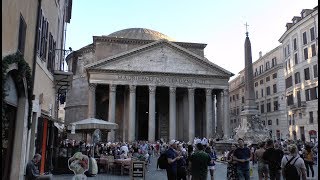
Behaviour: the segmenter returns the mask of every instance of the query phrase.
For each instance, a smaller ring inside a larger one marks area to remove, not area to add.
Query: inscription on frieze
[[[168,77],[163,77],[145,76],[133,76],[119,75],[117,76],[118,80],[123,80],[131,82],[137,81],[150,83],[157,84],[183,84],[188,86],[192,86],[194,84],[199,84],[203,85],[207,84],[206,80],[200,79],[190,78],[186,78]]]

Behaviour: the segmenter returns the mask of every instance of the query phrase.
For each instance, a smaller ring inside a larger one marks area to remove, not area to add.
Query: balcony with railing
[[[306,101],[302,101],[300,102],[299,102],[289,106],[290,110],[295,111],[300,111],[298,110],[302,111],[306,109],[307,105]]]

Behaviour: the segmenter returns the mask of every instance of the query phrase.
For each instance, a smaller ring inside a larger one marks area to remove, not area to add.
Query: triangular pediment
[[[154,42],[132,50],[110,57],[106,58],[90,64],[86,66],[87,69],[104,70],[129,71],[140,72],[148,72],[182,74],[187,74],[219,76],[231,77],[232,73],[229,72],[205,59],[180,46],[165,40],[160,40],[155,42]]]

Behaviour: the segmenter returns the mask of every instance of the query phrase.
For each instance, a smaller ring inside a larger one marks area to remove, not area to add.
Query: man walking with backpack
[[[268,165],[270,180],[280,180],[281,174],[280,169],[281,171],[281,161],[283,157],[284,154],[283,151],[278,148],[278,144],[276,143],[274,146],[273,140],[268,140],[266,144],[267,145],[267,149],[266,150],[263,154],[263,159]],[[275,148],[276,146],[277,148]]]
[[[282,160],[281,165],[282,171],[282,175],[285,180],[306,180],[306,168],[303,160],[298,154],[298,149],[296,145],[294,144],[288,146],[288,150],[290,154],[283,157]]]

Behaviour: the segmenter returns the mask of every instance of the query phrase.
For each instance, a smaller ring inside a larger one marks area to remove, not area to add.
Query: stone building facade
[[[285,94],[287,101],[287,112],[290,135],[291,139],[299,139],[304,141],[317,140],[318,138],[318,6],[313,9],[303,9],[301,12],[301,16],[294,16],[291,22],[286,24],[287,29],[278,41],[282,44],[282,49],[284,65],[285,89]]]
[[[262,56],[262,54],[260,51],[260,58],[253,63],[254,91],[256,105],[259,112],[259,117],[262,121],[263,125],[269,128],[270,138],[284,138],[289,135],[288,129],[288,125],[286,123],[286,109],[284,92],[285,90],[283,82],[284,82],[283,66],[281,50],[281,46],[279,46]],[[239,126],[241,117],[240,114],[244,107],[245,102],[244,97],[244,70],[242,70],[237,77],[229,82],[229,87],[230,121],[230,125],[232,129],[233,129]],[[233,131],[233,136],[235,133]]]
[[[49,0],[51,1],[39,0],[22,1],[14,0],[3,0],[2,3],[2,60],[9,55],[17,53],[22,54],[24,59],[28,64],[31,69],[31,82],[27,81],[26,74],[21,75],[17,74],[19,70],[17,63],[11,63],[6,74],[6,88],[7,95],[4,101],[6,105],[5,113],[10,122],[9,129],[9,137],[6,145],[2,144],[2,148],[5,149],[5,154],[2,153],[2,179],[24,179],[26,163],[32,158],[35,153],[42,153],[42,158],[40,168],[41,173],[50,171],[50,157],[52,153],[52,145],[47,144],[49,138],[54,139],[50,130],[57,118],[54,111],[56,108],[56,97],[54,71],[60,69],[61,64],[64,60],[62,51],[57,49],[63,49],[65,38],[64,32],[66,23],[70,21],[72,0]],[[28,117],[29,109],[29,101],[32,101],[31,116],[30,121]],[[17,82],[18,76],[22,76],[22,82]],[[43,149],[43,147],[51,147],[51,149]]]
[[[68,66],[74,73],[72,88],[67,95],[65,121],[69,123],[92,117],[118,123],[119,129],[108,133],[108,141],[123,141],[146,140],[153,142],[161,138],[165,140],[172,139],[191,141],[195,136],[202,137],[213,137],[217,126],[217,133],[227,136],[228,130],[227,124],[228,114],[228,80],[233,74],[209,61],[204,56],[204,49],[207,44],[178,42],[163,34],[152,30],[140,28],[132,28],[118,31],[107,36],[93,36],[93,43],[74,52],[67,57]]]
[[[278,41],[282,44],[264,55],[260,54],[260,58],[253,63],[253,69],[255,85],[254,84],[256,102],[257,108],[260,112],[260,117],[263,121],[270,131],[270,138],[277,139],[288,139],[308,141],[316,141],[318,138],[318,47],[318,34],[317,30],[318,24],[318,6],[313,9],[305,9],[301,11],[301,16],[294,16],[291,23],[286,23],[287,30]],[[230,124],[233,129],[239,125],[240,119],[240,113],[244,104],[242,98],[244,95],[244,73],[242,69],[237,77],[229,82],[230,102]]]

